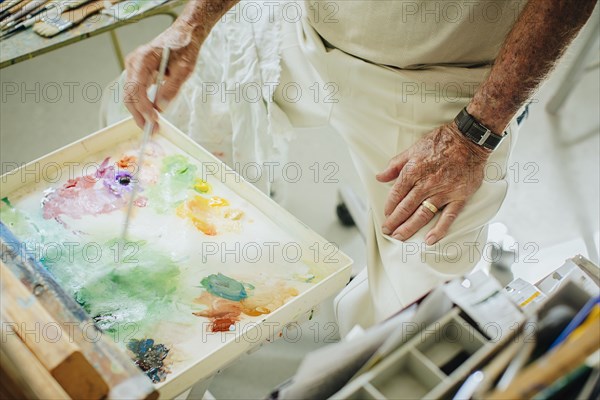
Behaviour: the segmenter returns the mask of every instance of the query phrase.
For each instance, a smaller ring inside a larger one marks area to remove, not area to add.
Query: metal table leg
[[[194,384],[191,389],[187,396],[186,400],[197,400],[210,399],[214,399],[214,396],[208,392],[208,388],[213,380],[213,376],[209,377],[201,380]]]
[[[115,54],[117,58],[121,70],[125,70],[125,62],[120,43],[116,34],[116,30],[111,30],[110,33],[111,40]]]

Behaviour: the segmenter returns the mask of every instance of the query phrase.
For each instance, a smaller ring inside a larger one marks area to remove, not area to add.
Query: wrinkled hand
[[[429,133],[411,147],[391,160],[387,168],[376,177],[379,182],[390,182],[395,180],[387,199],[384,210],[386,218],[382,228],[384,234],[388,234],[399,240],[407,240],[433,219],[435,213],[421,204],[426,200],[438,208],[441,215],[434,227],[425,235],[425,242],[430,246],[445,236],[467,201],[480,186],[484,176],[484,168],[490,152],[465,138],[453,122]]]
[[[181,87],[194,70],[200,47],[204,39],[204,35],[194,30],[192,26],[183,21],[177,20],[173,25],[148,44],[139,47],[126,58],[126,82],[124,88],[124,103],[133,116],[138,126],[142,129],[147,119],[156,123],[158,119],[157,111],[149,99],[147,93],[149,88],[155,81],[159,69],[163,48],[168,46],[170,50],[170,57],[165,76],[165,81],[158,91],[156,104],[159,111],[164,110],[172,99],[176,96]]]

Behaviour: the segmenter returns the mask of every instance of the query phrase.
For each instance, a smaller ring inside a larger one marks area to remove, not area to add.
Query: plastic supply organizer
[[[331,399],[367,399],[371,400],[400,399],[428,399],[451,398],[456,391],[472,372],[482,367],[509,347],[509,343],[522,343],[530,339],[530,332],[522,325],[511,327],[500,339],[487,338],[461,308],[455,306],[451,311],[413,336],[368,370],[352,379],[348,384],[331,397]],[[520,309],[525,316],[535,315],[535,320],[540,321],[555,307],[565,305],[577,310],[582,308],[588,301],[600,293],[599,285],[600,269],[584,258],[577,255],[543,280],[554,279],[554,286],[543,294],[547,296],[531,310]],[[564,276],[556,272],[564,272]]]
[[[482,334],[470,323],[460,315],[460,309],[454,308],[450,313],[419,333],[380,362],[373,369],[358,377],[331,398],[338,399],[392,399],[439,398],[450,390],[474,368],[487,358],[497,345]]]

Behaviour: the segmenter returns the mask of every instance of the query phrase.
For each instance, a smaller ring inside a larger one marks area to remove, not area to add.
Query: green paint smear
[[[26,237],[31,238],[39,239],[39,230],[36,226],[25,214],[13,207],[8,198],[5,197],[1,199],[0,206],[0,219],[14,235],[22,239]]]
[[[5,197],[0,202],[0,219],[23,243],[23,247],[49,271],[64,290],[76,300],[96,322],[99,327],[118,341],[140,335],[151,337],[160,322],[190,323],[194,321],[189,304],[180,303],[180,264],[143,241],[126,242],[121,239],[113,239],[103,242],[96,242],[92,238],[75,233],[58,225],[52,220],[35,219],[13,207]]]
[[[84,251],[82,247],[63,255],[59,261],[44,260],[44,264],[56,278],[63,288],[65,288],[96,322],[99,328],[117,338],[131,337],[132,333],[147,335],[160,321],[174,321],[174,317],[182,315],[177,310],[176,294],[178,290],[180,273],[178,264],[167,256],[150,248],[144,241],[125,243],[121,240],[113,239],[99,246],[97,252],[90,247]]]
[[[197,167],[189,161],[189,159],[182,155],[172,155],[163,158],[162,163],[160,176],[157,183],[149,189],[148,194],[149,204],[160,213],[165,213],[173,210],[176,206],[187,198],[187,191],[193,188],[197,172]]]
[[[207,291],[214,295],[233,301],[239,301],[248,297],[244,284],[222,274],[220,273],[210,275],[201,280],[201,284]]]

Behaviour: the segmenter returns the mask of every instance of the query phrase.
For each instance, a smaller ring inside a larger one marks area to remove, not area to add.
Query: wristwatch
[[[493,133],[486,127],[480,123],[472,116],[467,112],[466,108],[463,108],[454,120],[459,129],[468,139],[477,144],[490,150],[496,149],[506,135],[501,136]]]

